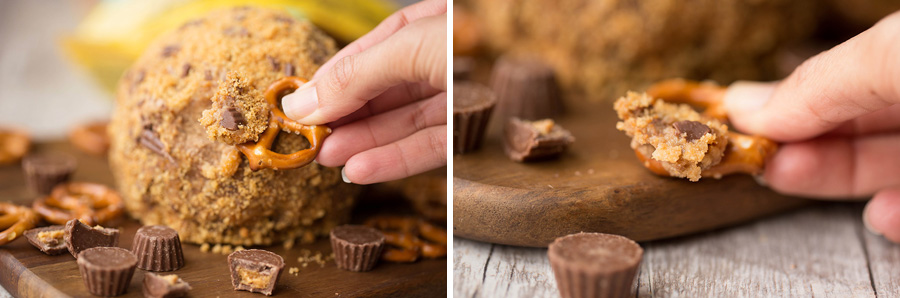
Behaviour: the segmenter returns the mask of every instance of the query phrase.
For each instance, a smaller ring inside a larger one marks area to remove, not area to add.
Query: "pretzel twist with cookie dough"
[[[314,160],[321,148],[321,143],[332,131],[329,127],[321,125],[304,125],[291,120],[279,108],[279,99],[291,90],[296,90],[307,81],[298,77],[285,77],[275,82],[268,87],[264,94],[270,110],[269,123],[268,127],[256,142],[247,142],[236,146],[248,159],[250,168],[254,171],[264,168],[269,168],[277,170],[298,168],[306,165]],[[273,143],[281,130],[304,136],[310,144],[310,148],[287,154],[277,153],[271,150]]]
[[[447,251],[446,242],[447,235],[445,230],[439,227],[433,225],[424,220],[411,217],[393,216],[379,216],[368,219],[365,224],[378,229],[382,231],[385,237],[385,243],[393,247],[389,247],[385,248],[382,255],[382,259],[393,262],[415,262],[420,256],[426,258],[437,258],[446,256]]]
[[[91,183],[72,182],[59,185],[55,187],[49,196],[35,201],[33,205],[34,210],[42,216],[46,221],[56,224],[63,224],[73,219],[78,219],[90,226],[108,223],[122,215],[124,207],[121,197],[113,190],[103,185]]]
[[[0,246],[10,242],[20,236],[23,235],[24,231],[32,228],[38,223],[39,219],[38,215],[28,207],[14,205],[14,204],[6,202],[0,202]]]
[[[717,178],[730,174],[743,173],[758,175],[762,173],[767,158],[776,152],[779,146],[774,142],[759,136],[751,136],[732,131],[728,131],[727,135],[728,143],[722,159],[719,163],[702,172],[702,176],[709,176]],[[672,103],[683,103],[704,109],[702,115],[719,120],[724,123],[728,122],[727,110],[724,105],[724,98],[727,88],[708,82],[698,82],[681,79],[672,79],[659,82],[651,86],[647,91],[647,95]],[[637,156],[647,168],[658,175],[669,176],[669,174],[660,162],[645,155],[640,150],[635,150]]]

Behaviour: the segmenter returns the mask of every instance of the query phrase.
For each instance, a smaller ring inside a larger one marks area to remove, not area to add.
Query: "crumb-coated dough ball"
[[[704,117],[687,104],[675,104],[652,98],[646,94],[628,92],[626,96],[620,98],[613,104],[620,120],[616,127],[632,138],[631,147],[656,160],[674,177],[687,178],[692,181],[699,181],[702,171],[717,164],[722,160],[728,141],[727,137],[728,127],[717,120]]]
[[[335,52],[335,42],[308,22],[293,19],[286,13],[266,9],[238,7],[213,12],[204,17],[189,22],[155,41],[121,79],[117,91],[117,103],[109,128],[111,137],[110,164],[129,213],[146,225],[163,224],[176,229],[184,241],[196,243],[225,243],[239,245],[269,244],[283,241],[292,243],[295,238],[312,242],[316,235],[327,235],[331,228],[347,221],[358,189],[342,182],[339,169],[312,164],[298,169],[276,171],[269,169],[251,171],[245,157],[232,145],[210,139],[206,128],[200,122],[204,110],[217,111],[216,104],[225,104],[226,96],[248,101],[236,106],[254,132],[267,115],[246,110],[272,82],[286,76],[311,77],[320,65]],[[273,146],[274,152],[287,153],[309,147],[308,141],[301,136],[282,132]],[[236,141],[252,134],[238,134],[215,139]]]
[[[610,102],[628,90],[640,90],[655,81],[675,77],[713,80],[727,84],[736,79],[773,79],[777,74],[776,55],[780,47],[809,35],[816,22],[816,0],[686,0],[682,1],[660,0],[521,0],[489,1],[469,0],[470,7],[482,25],[484,39],[494,52],[524,55],[537,55],[554,67],[562,85],[567,89],[585,93],[590,100]]]
[[[267,129],[269,120],[269,109],[261,91],[251,87],[245,76],[231,70],[227,75],[224,81],[219,84],[218,89],[212,98],[212,106],[202,112],[202,116],[199,120],[200,124],[204,126],[210,139],[232,145],[258,140],[260,135]]]

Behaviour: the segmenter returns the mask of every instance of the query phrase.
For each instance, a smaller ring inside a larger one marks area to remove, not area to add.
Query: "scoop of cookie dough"
[[[235,71],[230,71],[223,80],[218,81],[218,89],[211,99],[212,103],[211,107],[203,112],[199,122],[206,128],[209,139],[232,145],[258,140],[260,134],[268,127],[269,109],[262,93],[251,85],[244,75]]]
[[[701,172],[721,162],[728,141],[726,135],[728,130],[726,125],[715,119],[706,118],[686,104],[671,104],[644,94],[628,92],[626,96],[620,98],[615,102],[614,107],[621,121],[617,122],[617,128],[632,138],[631,147],[639,153],[658,161],[671,176],[685,178],[697,182],[701,177]]]

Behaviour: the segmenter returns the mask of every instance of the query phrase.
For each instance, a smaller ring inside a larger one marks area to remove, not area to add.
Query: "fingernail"
[[[768,187],[768,185],[767,181],[763,175],[761,174],[759,175],[754,175],[752,176],[757,183],[762,186],[767,187]]]
[[[291,119],[298,120],[303,118],[313,113],[318,106],[318,98],[314,79],[301,86],[291,94],[285,95],[282,99],[282,106],[286,115]]]
[[[350,184],[352,184],[352,183],[347,176],[345,170],[347,168],[342,168],[341,173],[342,178],[343,182]]]
[[[752,112],[760,109],[768,102],[775,90],[776,83],[771,82],[738,81],[731,84],[726,91],[724,102],[727,110],[732,113],[737,111],[744,112]]]
[[[883,234],[882,233],[876,230],[869,222],[868,216],[868,212],[870,204],[867,204],[863,211],[863,213],[862,220],[865,228],[871,233],[875,235],[881,236]]]

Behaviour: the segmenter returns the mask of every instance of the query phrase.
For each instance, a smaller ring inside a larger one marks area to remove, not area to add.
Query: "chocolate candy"
[[[96,247],[84,250],[79,253],[77,263],[86,286],[89,292],[94,295],[107,297],[120,295],[124,293],[127,289],[133,276],[137,259],[131,252],[125,249],[116,247]]]
[[[136,234],[133,243],[133,252],[138,259],[137,267],[149,271],[170,271],[180,269],[184,264],[184,259],[180,239],[176,231],[166,226],[158,225],[146,226],[139,229]]]
[[[681,134],[685,136],[686,140],[691,141],[699,139],[708,133],[711,133],[712,131],[709,126],[697,121],[682,120],[673,123],[672,126]]]
[[[491,85],[498,99],[498,111],[502,121],[512,117],[517,117],[527,120],[534,120],[559,116],[563,110],[563,104],[553,68],[537,58],[504,56],[497,60],[492,71]]]
[[[331,246],[335,256],[335,262],[338,268],[351,271],[358,272],[367,271],[371,270],[380,258],[384,244],[385,238],[384,234],[376,229],[370,227],[358,225],[344,225],[333,228],[330,233]]]
[[[71,173],[76,169],[76,162],[74,158],[68,155],[62,154],[37,154],[26,156],[23,160],[22,165],[26,178],[26,182],[29,188],[34,192],[38,194],[45,195],[49,194],[55,186],[61,183],[66,182],[70,179]]]
[[[247,121],[237,108],[233,106],[228,106],[222,113],[222,118],[221,122],[222,127],[228,130],[233,131],[237,131],[240,125],[246,125]]]
[[[633,296],[631,292],[639,264],[642,258],[643,250],[638,244],[631,240],[622,236],[600,233],[579,233],[558,238],[549,246],[548,255],[557,283],[562,298],[577,297],[628,297]]]
[[[494,107],[496,103],[496,98],[491,90],[483,85],[471,82],[458,82],[454,84],[453,117],[453,125],[454,153],[465,153],[478,149],[480,146]]]
[[[547,119],[536,121],[524,121],[517,118],[511,118],[507,123],[505,127],[505,143],[504,148],[509,158],[515,161],[532,161],[546,159],[555,157],[561,154],[575,139],[569,132],[553,122],[553,120]]]
[[[159,275],[149,272],[144,274],[143,287],[143,296],[149,298],[170,298],[183,297],[192,289],[188,283],[176,275]]]
[[[284,261],[282,257],[274,253],[268,251],[255,249],[232,252],[228,257],[230,267],[232,284],[235,290],[242,290],[259,293],[271,296],[284,266]]]
[[[65,226],[60,225],[47,226],[49,227],[36,228],[25,231],[24,235],[32,245],[39,249],[42,252],[49,255],[56,255],[61,254],[67,251],[65,239]]]
[[[98,247],[115,247],[118,243],[119,229],[105,228],[99,226],[91,227],[76,219],[74,219],[67,222],[65,228],[65,234],[64,239],[69,252],[77,259],[81,251],[91,248]]]

